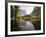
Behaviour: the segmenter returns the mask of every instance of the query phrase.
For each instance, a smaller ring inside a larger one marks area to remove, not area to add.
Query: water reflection
[[[22,6],[11,6],[11,31],[24,31],[28,30],[26,31],[31,30],[39,30],[40,28],[40,19],[41,21],[40,17],[41,13],[40,15],[40,7],[32,7],[24,6],[26,7]],[[32,8],[32,9],[31,10],[31,8]]]

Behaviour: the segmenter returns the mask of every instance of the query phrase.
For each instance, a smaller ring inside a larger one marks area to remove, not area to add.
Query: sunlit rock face
[[[36,7],[32,6],[19,6],[19,8],[22,12],[21,13],[26,15],[30,15],[34,9]]]
[[[19,10],[20,16],[25,16],[26,14],[26,13],[25,9],[21,9]]]

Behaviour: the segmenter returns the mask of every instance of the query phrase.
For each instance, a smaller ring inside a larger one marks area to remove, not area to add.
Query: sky
[[[31,14],[35,7],[33,6],[19,6],[20,8],[19,9],[23,11],[21,14],[24,15],[24,14],[27,15]]]

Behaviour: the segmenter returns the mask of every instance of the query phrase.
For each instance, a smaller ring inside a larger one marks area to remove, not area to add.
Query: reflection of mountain
[[[34,25],[34,26],[36,30],[40,30],[41,28],[41,8],[39,7],[35,7],[34,10],[31,15],[31,20]]]
[[[26,15],[24,18],[28,21],[32,22],[35,28],[35,30],[40,30],[41,26],[41,8],[39,7],[35,7],[33,11],[30,15]]]
[[[16,18],[20,19],[20,17],[21,17],[21,19],[23,19],[30,22],[32,22],[36,30],[39,30],[40,29],[40,24],[42,24],[40,23],[41,22],[40,19],[42,18],[40,16],[41,16],[41,8],[40,7],[36,7],[34,8],[33,12],[30,12],[30,15],[26,15],[26,12],[25,9],[19,9],[19,6],[14,6],[15,7],[15,9],[13,7],[11,7],[11,19],[15,19],[15,20],[11,20],[12,21],[11,23],[12,23],[11,28],[13,30],[12,28],[14,28],[14,26],[15,26],[16,29],[19,30],[19,25],[17,23],[20,20],[17,21]],[[20,16],[20,15],[22,15]],[[15,25],[13,26],[13,25]],[[30,10],[31,11],[31,10]],[[22,16],[22,17],[21,16]],[[18,17],[19,17],[19,18]],[[14,23],[15,23],[15,24]]]

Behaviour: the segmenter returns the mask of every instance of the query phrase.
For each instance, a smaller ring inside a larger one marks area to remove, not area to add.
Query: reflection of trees
[[[41,8],[39,7],[35,7],[33,13],[32,11],[31,15],[28,15],[24,16],[25,19],[32,22],[34,25],[36,30],[40,29],[41,23]]]
[[[16,30],[14,31],[19,30],[19,25],[18,25],[16,20],[17,14],[19,11],[19,7],[17,6],[11,6],[11,30]],[[17,29],[12,29],[15,28]]]
[[[33,12],[32,13],[31,18],[32,22],[34,25],[36,30],[39,29],[40,29],[41,25],[41,8],[39,7],[35,7]]]
[[[34,10],[30,15],[21,16],[23,20],[24,19],[33,23],[37,31],[37,29],[40,29],[40,23],[41,23],[41,8],[40,7],[35,7]],[[16,28],[16,30],[19,30],[19,25],[17,24],[16,17],[20,16],[19,12],[22,12],[21,10],[19,10],[19,6],[14,6],[14,9],[13,6],[11,6],[11,20],[13,21],[11,22],[12,25],[11,26],[13,26],[10,28],[15,27]],[[13,18],[15,18],[13,19]],[[24,12],[24,11],[23,12]]]

